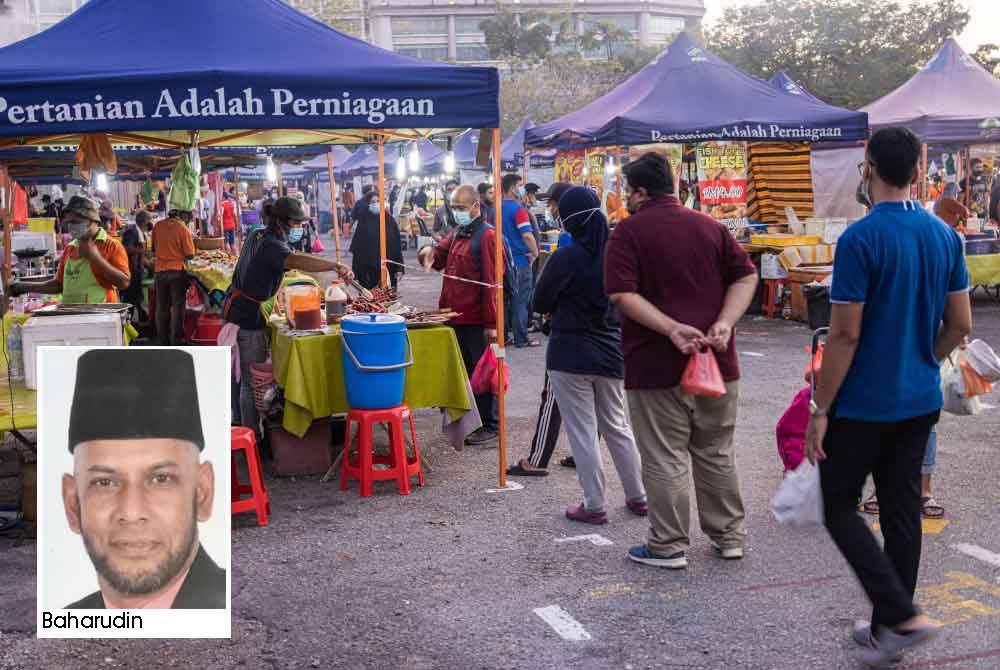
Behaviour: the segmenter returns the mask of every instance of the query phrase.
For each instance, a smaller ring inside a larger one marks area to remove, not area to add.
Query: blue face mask
[[[380,213],[380,203],[376,202],[370,202],[369,209],[371,213],[376,215]]]
[[[526,196],[526,190],[524,186],[519,186],[517,190],[517,194],[520,199],[524,199]]]
[[[296,243],[300,241],[303,237],[304,233],[304,229],[300,227],[294,227],[289,230],[287,238],[289,243]]]
[[[470,225],[472,221],[472,218],[470,212],[464,211],[455,211],[453,212],[455,223],[460,227],[464,227]]]

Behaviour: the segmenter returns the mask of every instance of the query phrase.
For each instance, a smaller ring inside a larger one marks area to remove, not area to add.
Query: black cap
[[[193,357],[187,352],[177,349],[118,348],[89,350],[79,358],[69,426],[69,452],[73,452],[77,445],[93,440],[174,439],[191,442],[203,451],[204,442]]]
[[[304,221],[309,218],[305,213],[301,203],[298,199],[285,196],[277,199],[274,204],[272,212],[273,217],[282,220]]]
[[[572,184],[564,182],[553,182],[544,196],[545,200],[554,198],[557,201],[567,190],[573,186]]]

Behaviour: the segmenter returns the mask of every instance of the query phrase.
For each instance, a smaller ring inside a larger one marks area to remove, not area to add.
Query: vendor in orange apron
[[[74,196],[63,210],[62,222],[73,239],[64,252],[55,278],[42,282],[18,282],[10,286],[10,293],[15,296],[25,293],[61,294],[63,304],[96,303],[118,303],[118,289],[126,289],[131,281],[127,254],[123,246],[99,227],[100,219],[97,204],[83,196]]]

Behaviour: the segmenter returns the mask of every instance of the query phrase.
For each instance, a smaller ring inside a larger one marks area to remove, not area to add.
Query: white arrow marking
[[[589,542],[596,546],[609,546],[614,545],[612,541],[599,534],[594,533],[575,536],[559,538],[555,538],[555,542],[559,543],[580,542]]]
[[[496,493],[509,492],[514,491],[521,490],[525,487],[523,485],[513,481],[508,481],[505,488],[495,488],[486,490],[487,493]]]
[[[743,355],[753,357],[765,357],[765,354],[756,352],[748,351],[741,351],[740,354]]]
[[[1000,555],[977,545],[965,543],[953,544],[951,547],[964,554],[991,565],[996,568],[1000,568]]]
[[[549,625],[563,640],[574,641],[583,641],[591,639],[591,635],[584,629],[582,625],[570,616],[564,609],[557,605],[552,605],[547,607],[537,608],[532,611]]]

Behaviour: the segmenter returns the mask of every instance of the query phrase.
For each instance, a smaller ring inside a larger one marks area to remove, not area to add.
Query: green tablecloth
[[[971,255],[965,257],[970,278],[970,286],[991,286],[1000,285],[1000,254],[985,254],[983,255]]]
[[[291,338],[282,330],[272,330],[272,356],[275,378],[285,391],[284,429],[294,435],[302,437],[315,419],[349,411],[344,384],[339,333]],[[452,420],[456,420],[472,408],[468,388],[468,378],[454,332],[451,328],[441,326],[408,330],[415,364],[406,370],[404,402],[412,408],[447,408]]]

